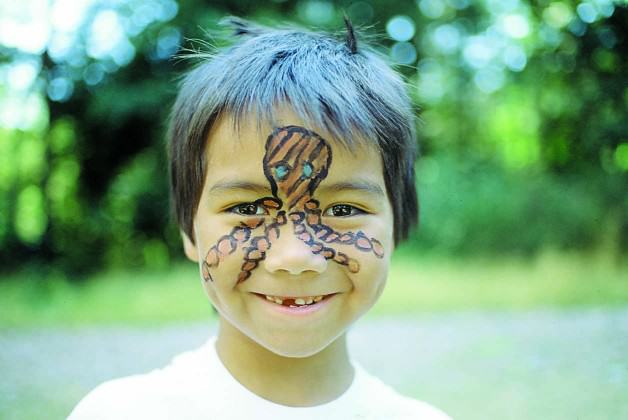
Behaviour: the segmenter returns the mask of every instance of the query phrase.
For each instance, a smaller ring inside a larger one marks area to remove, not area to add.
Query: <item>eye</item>
[[[338,204],[332,206],[325,210],[322,216],[342,217],[346,217],[353,216],[366,213],[364,211],[358,208],[351,205],[345,204]]]
[[[228,211],[239,215],[250,216],[259,216],[267,214],[266,209],[262,206],[258,204],[252,203],[243,203],[232,207],[228,209]]]

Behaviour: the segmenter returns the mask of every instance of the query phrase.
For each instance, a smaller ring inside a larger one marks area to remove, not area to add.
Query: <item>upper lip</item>
[[[286,294],[288,295],[278,294],[268,293],[252,292],[252,293],[260,295],[265,295],[278,297],[285,298],[300,298],[317,296],[321,296],[332,295],[337,293],[339,292],[323,293],[304,295],[298,296],[300,295],[294,295]]]

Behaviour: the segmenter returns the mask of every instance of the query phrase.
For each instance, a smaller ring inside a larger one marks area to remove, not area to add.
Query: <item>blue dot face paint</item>
[[[308,162],[306,162],[303,164],[302,175],[304,178],[310,178],[313,172],[313,168],[312,165]]]
[[[281,180],[285,179],[289,172],[289,168],[284,165],[280,165],[276,167],[275,166],[274,170],[276,178]]]
[[[360,251],[374,254],[378,258],[384,258],[384,248],[380,241],[374,238],[370,238],[363,232],[338,232],[328,225],[323,224],[319,202],[314,198],[314,194],[321,181],[326,178],[332,159],[332,151],[327,142],[316,133],[299,126],[286,126],[274,130],[267,139],[263,161],[264,173],[271,187],[272,197],[264,197],[250,204],[263,207],[271,219],[267,224],[267,217],[254,217],[248,218],[222,237],[209,250],[202,265],[203,278],[207,281],[213,281],[211,271],[227,256],[242,248],[244,254],[243,262],[237,280],[239,284],[249,278],[252,272],[272,249],[272,244],[280,237],[280,228],[288,223],[292,223],[292,234],[309,246],[312,252],[346,267],[351,273],[356,273],[361,269],[358,261],[334,248],[334,244],[348,245]]]

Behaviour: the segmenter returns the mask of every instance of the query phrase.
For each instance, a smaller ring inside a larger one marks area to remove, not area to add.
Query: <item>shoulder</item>
[[[425,402],[401,394],[378,378],[365,371],[363,367],[359,366],[360,378],[364,392],[369,395],[368,400],[372,407],[368,409],[372,413],[386,413],[386,418],[398,420],[453,420],[445,412]]]
[[[194,394],[194,389],[198,382],[198,375],[203,369],[198,363],[198,355],[200,349],[179,354],[165,367],[153,370],[147,373],[124,377],[107,381],[99,385],[90,392],[78,403],[69,416],[69,420],[94,419],[102,420],[107,419],[132,418],[162,418],[165,411],[175,410],[189,405],[189,400]]]
[[[145,378],[146,375],[136,375],[127,377],[106,381],[95,388],[84,397],[73,410],[68,418],[69,420],[92,419],[109,419],[126,417],[137,413],[138,408],[144,404],[138,404],[140,400],[145,399],[148,383]]]
[[[399,404],[399,414],[398,418],[401,420],[419,419],[424,420],[452,420],[451,417],[441,410],[425,402],[400,395],[401,400]]]

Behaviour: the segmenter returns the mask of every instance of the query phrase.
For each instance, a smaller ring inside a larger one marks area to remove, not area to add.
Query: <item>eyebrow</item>
[[[352,191],[360,193],[366,193],[382,197],[386,194],[378,184],[366,181],[345,181],[317,187],[317,192],[322,194],[331,193],[335,193],[347,191]],[[227,192],[251,192],[266,195],[270,194],[271,190],[268,185],[245,181],[229,180],[220,181],[212,186],[209,190],[209,194],[217,194]]]
[[[271,191],[269,186],[252,182],[245,181],[229,180],[220,181],[213,185],[209,190],[209,194],[216,194],[228,192],[251,192],[264,195],[269,195]]]
[[[366,193],[374,195],[383,197],[385,194],[381,187],[377,184],[367,181],[345,181],[327,185],[322,185],[317,189],[321,194],[330,193],[334,193],[346,191],[353,191],[361,193]]]

